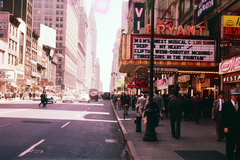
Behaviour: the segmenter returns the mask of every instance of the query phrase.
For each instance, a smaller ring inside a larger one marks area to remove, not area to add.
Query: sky
[[[122,2],[127,0],[87,0],[86,3],[87,14],[89,17],[89,14],[91,7],[93,1],[94,6],[96,23],[97,29],[97,58],[99,58],[101,69],[101,71],[100,78],[103,84],[103,91],[109,91],[111,74],[112,67],[113,53],[112,51],[114,47],[114,43],[116,39],[116,36],[118,28],[121,28],[122,3]]]

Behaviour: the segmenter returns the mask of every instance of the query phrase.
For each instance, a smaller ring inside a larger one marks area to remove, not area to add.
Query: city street
[[[125,159],[129,159],[126,151],[126,147],[116,119],[112,110],[109,100],[100,100],[97,102],[83,103],[79,103],[76,101],[73,103],[63,103],[59,101],[55,104],[49,104],[44,108],[38,106],[39,101],[19,101],[21,100],[10,101],[0,100],[0,159],[82,159]]]

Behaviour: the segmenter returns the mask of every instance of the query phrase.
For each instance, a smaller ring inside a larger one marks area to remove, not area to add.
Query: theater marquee
[[[154,60],[169,61],[187,61],[210,62],[215,62],[216,60],[217,44],[217,40],[216,38],[208,37],[199,37],[195,38],[184,36],[155,36],[154,41]],[[150,35],[131,35],[131,55],[133,59],[138,60],[149,60],[150,58],[150,39],[151,41]]]

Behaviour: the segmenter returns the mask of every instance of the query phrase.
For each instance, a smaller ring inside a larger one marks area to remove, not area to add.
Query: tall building
[[[56,31],[56,46],[55,53],[61,55],[59,59],[57,64],[56,75],[56,84],[60,86],[64,90],[75,90],[76,86],[77,65],[78,49],[78,22],[78,15],[74,5],[74,0],[57,0],[53,2],[53,0],[45,0],[40,1],[34,0],[33,24],[33,30],[40,34],[40,24],[43,24],[57,30]]]
[[[121,29],[124,29],[124,32],[127,33],[128,29],[128,23],[127,19],[128,13],[128,2],[127,1],[123,1],[122,4],[122,9],[121,24]]]
[[[92,5],[89,16],[89,30],[91,38],[92,48],[92,53],[94,57],[96,57],[97,43],[97,31],[96,24],[95,15],[93,7],[93,3]]]
[[[5,11],[10,12],[13,16],[17,18],[21,18],[26,24],[26,33],[25,46],[26,44],[25,51],[25,60],[24,65],[25,70],[24,73],[24,77],[27,81],[31,81],[31,69],[32,65],[31,61],[32,47],[32,24],[33,4],[33,0],[1,0],[1,4],[0,11]],[[36,14],[40,15],[42,14],[40,9],[36,9],[33,11],[37,13]]]

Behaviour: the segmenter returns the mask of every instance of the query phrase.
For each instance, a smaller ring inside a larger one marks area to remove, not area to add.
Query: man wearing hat
[[[228,102],[226,101],[228,100],[224,99],[224,92],[222,91],[221,90],[218,94],[218,99],[216,99],[213,103],[212,114],[212,118],[215,122],[216,120],[216,132],[218,139],[218,141],[222,141],[221,140],[224,136],[223,127],[222,129],[221,120],[221,115],[222,107],[224,102]]]
[[[235,160],[240,160],[240,110],[239,112],[240,106],[240,101],[238,100],[239,98],[240,93],[238,89],[236,87],[230,90],[231,100],[227,102],[224,103],[223,106],[221,114],[221,123],[224,130],[224,132],[226,135],[226,153],[228,160],[233,160],[235,145],[237,145],[236,149]]]

